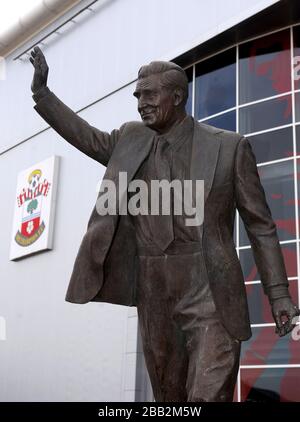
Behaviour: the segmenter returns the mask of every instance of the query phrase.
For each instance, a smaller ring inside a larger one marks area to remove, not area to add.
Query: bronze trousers
[[[159,402],[228,402],[232,401],[239,366],[240,346],[240,341],[232,337],[224,327],[216,309],[209,286],[202,253],[196,243],[183,248],[173,248],[172,253],[163,255],[154,248],[142,248],[138,257],[139,271],[137,283],[137,305],[139,321],[145,359],[151,382],[155,399]]]

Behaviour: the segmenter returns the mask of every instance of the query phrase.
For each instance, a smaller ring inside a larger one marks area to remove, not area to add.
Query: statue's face
[[[161,131],[170,126],[170,122],[174,121],[175,103],[175,99],[172,91],[161,84],[161,75],[155,74],[138,80],[136,89],[133,95],[138,99],[138,111],[142,119],[144,124],[154,130]]]

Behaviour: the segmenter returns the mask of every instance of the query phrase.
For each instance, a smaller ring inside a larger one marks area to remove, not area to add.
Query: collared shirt
[[[162,135],[158,134],[154,138],[162,138],[168,142],[168,146],[165,151],[166,156],[170,167],[171,180],[179,180],[183,184],[183,180],[190,180],[190,164],[193,136],[194,123],[192,116],[186,116],[183,121],[176,125],[167,133]],[[137,215],[131,217],[135,228],[137,243],[140,246],[147,246],[155,244],[155,240],[151,230],[150,217],[147,215]],[[199,241],[198,232],[195,227],[186,225],[186,216],[184,215],[172,215],[173,220],[174,240],[177,242],[182,242]],[[149,200],[149,208],[151,199],[150,195],[151,189],[150,187],[151,181],[157,179],[154,163],[155,149],[156,142],[160,139],[154,139],[153,146],[148,156],[138,170],[134,178],[142,180],[146,182],[148,186]],[[182,210],[184,208],[182,203]]]

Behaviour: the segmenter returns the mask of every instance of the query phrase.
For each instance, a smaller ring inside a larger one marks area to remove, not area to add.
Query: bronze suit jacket
[[[287,286],[288,284],[283,258],[274,224],[257,171],[255,156],[247,139],[236,133],[215,128],[195,121],[191,163],[191,180],[204,180],[205,195],[204,222],[199,228],[201,236],[207,273],[216,306],[228,331],[237,339],[244,340],[251,336],[247,302],[243,274],[233,240],[233,228],[236,209],[238,210],[247,230],[255,260],[265,292],[276,286]],[[101,301],[130,306],[135,306],[135,260],[136,248],[134,232],[127,216],[100,216],[94,208],[89,221],[87,231],[82,241],[74,266],[66,297],[67,301],[75,303],[86,303],[90,301]],[[40,100],[35,107],[38,113],[64,138],[75,147],[107,167],[104,177],[118,182],[118,173],[126,170],[129,183],[134,177],[137,170],[150,151],[155,132],[138,122],[130,122],[108,134],[91,126],[72,111],[50,92]]]

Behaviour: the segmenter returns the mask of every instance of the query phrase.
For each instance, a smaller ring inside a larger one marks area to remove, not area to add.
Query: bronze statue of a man
[[[107,167],[104,178],[118,184],[118,174],[126,172],[128,182],[141,179],[147,186],[154,180],[204,180],[204,220],[201,225],[188,226],[185,217],[174,212],[169,215],[130,214],[100,215],[95,206],[76,259],[66,298],[68,302],[81,303],[100,301],[137,307],[145,357],[156,401],[232,401],[239,363],[241,341],[249,339],[251,333],[243,275],[233,240],[233,226],[237,208],[247,231],[265,292],[268,296],[279,335],[285,335],[294,328],[293,318],[300,312],[290,299],[286,272],[276,230],[257,171],[255,158],[247,139],[241,135],[199,123],[186,113],[185,106],[188,95],[188,81],[183,69],[171,62],[153,62],[139,70],[135,93],[142,122],[128,122],[109,134],[92,127],[60,101],[47,87],[48,66],[41,50],[37,46],[31,53],[31,61],[35,69],[32,88],[36,111],[66,140],[79,150]]]

